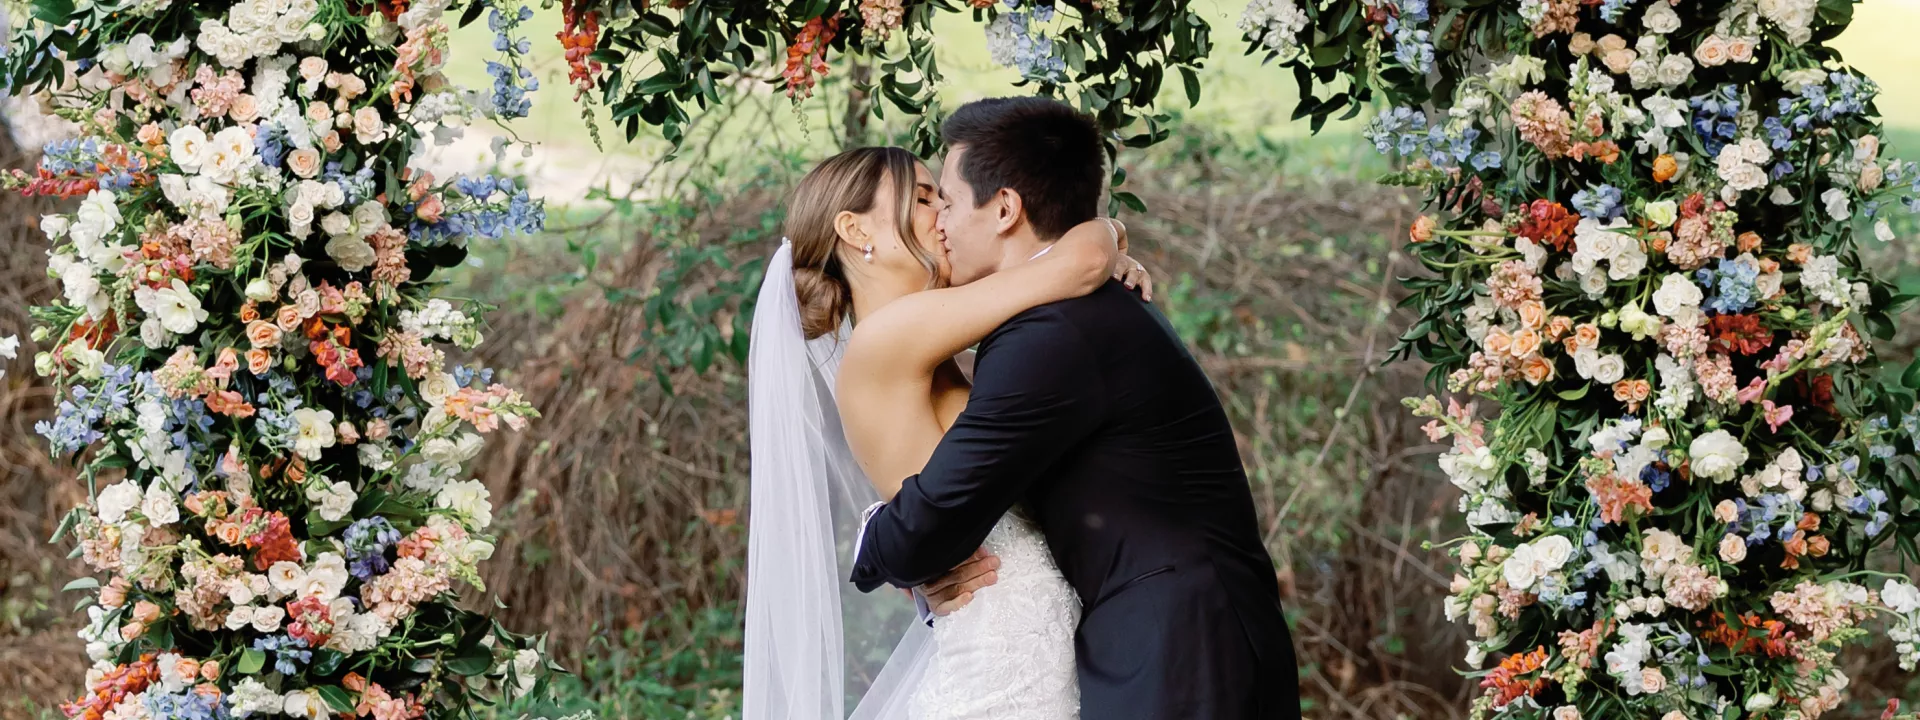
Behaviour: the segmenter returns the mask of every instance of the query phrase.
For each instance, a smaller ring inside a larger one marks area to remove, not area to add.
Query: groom
[[[1296,663],[1280,605],[1274,567],[1262,543],[1234,436],[1211,385],[1164,317],[1115,281],[1090,295],[1028,310],[995,330],[978,348],[972,397],[920,475],[908,478],[895,498],[870,515],[851,578],[863,592],[885,584],[914,588],[939,578],[972,556],[1004,513],[1023,501],[1040,524],[1061,571],[1084,606],[1076,644],[1083,719],[1236,719],[1299,718]],[[962,106],[943,125],[949,151],[939,184],[951,207],[941,216],[955,285],[1032,260],[1075,224],[1095,217],[1106,180],[1099,132],[1088,118],[1051,99],[993,98]]]

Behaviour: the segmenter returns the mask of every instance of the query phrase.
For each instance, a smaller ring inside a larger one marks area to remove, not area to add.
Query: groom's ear
[[[1010,188],[1003,188],[996,192],[997,220],[996,231],[1001,234],[1006,234],[1014,230],[1020,223],[1024,216],[1024,201],[1018,192]]]

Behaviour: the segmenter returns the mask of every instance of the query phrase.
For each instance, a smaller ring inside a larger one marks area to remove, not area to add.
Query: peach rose
[[[345,421],[341,421],[336,428],[336,435],[340,443],[346,445],[352,445],[357,443],[361,437],[351,422]]]
[[[246,351],[249,372],[256,376],[262,376],[270,369],[272,362],[272,356],[268,351],[260,349]]]
[[[1728,61],[1728,49],[1725,40],[1717,35],[1711,35],[1694,51],[1695,58],[1704,67],[1714,67],[1724,64]]]
[[[281,330],[288,332],[293,332],[298,328],[303,319],[298,308],[293,305],[283,305],[276,311],[275,321]]]
[[[1482,344],[1484,349],[1490,354],[1497,356],[1507,355],[1511,347],[1513,337],[1503,328],[1496,327],[1488,330]]]
[[[1552,379],[1554,375],[1554,364],[1541,355],[1532,355],[1523,360],[1520,367],[1521,376],[1529,383],[1536,385],[1546,382]]]
[[[1724,523],[1731,523],[1738,519],[1739,513],[1737,505],[1731,500],[1723,500],[1714,508],[1714,516],[1717,521]]]
[[[99,601],[102,606],[109,609],[115,609],[124,605],[126,600],[126,594],[129,588],[125,581],[121,578],[115,578],[115,580],[100,590]]]
[[[1875,190],[1881,185],[1884,178],[1884,170],[1876,163],[1870,162],[1862,167],[1856,186],[1861,192],[1871,192]]]
[[[198,677],[200,670],[200,661],[190,658],[180,658],[175,664],[173,671],[179,677],[189,680]]]
[[[166,142],[165,133],[157,123],[146,123],[139,128],[136,135],[137,140],[150,147],[158,146]]]
[[[240,318],[243,323],[250,323],[260,318],[257,303],[251,300],[243,303],[240,313]]]
[[[322,146],[326,148],[328,152],[337,152],[344,146],[339,131],[331,131],[322,137]]]
[[[1641,673],[1642,684],[1648,694],[1658,694],[1666,688],[1666,679],[1658,668],[1644,668]]]
[[[210,659],[200,664],[200,675],[203,680],[210,682],[214,682],[219,680],[221,675],[221,668],[218,661]]]
[[[1751,252],[1760,248],[1762,241],[1761,237],[1756,233],[1752,231],[1746,231],[1737,236],[1736,243],[1738,250],[1742,252]]]
[[[1596,44],[1590,34],[1582,32],[1573,34],[1568,46],[1570,52],[1577,56],[1585,55],[1591,52],[1596,48]]]
[[[145,624],[137,622],[131,622],[121,627],[121,635],[123,640],[130,641],[141,636],[145,631]]]
[[[323,128],[333,125],[333,112],[325,103],[315,102],[309,104],[306,109],[306,117],[312,127],[317,128]]]
[[[161,608],[156,604],[145,600],[141,600],[135,604],[131,615],[133,619],[141,623],[149,624],[161,618]]]
[[[279,347],[283,331],[274,324],[256,320],[247,325],[246,332],[249,342],[254,349],[263,349]]]
[[[1548,322],[1547,335],[1550,339],[1557,340],[1566,335],[1572,328],[1572,319],[1566,316],[1554,316]]]
[[[1811,245],[1803,243],[1793,243],[1787,249],[1786,256],[1788,260],[1797,264],[1804,265],[1811,259],[1812,251]]]
[[[428,195],[420,201],[415,210],[415,215],[424,222],[435,223],[440,221],[444,212],[444,202],[438,193]]]
[[[1600,331],[1599,327],[1592,323],[1584,323],[1579,325],[1574,329],[1573,342],[1576,348],[1591,347],[1597,345]]]
[[[256,98],[250,94],[243,93],[236,96],[229,106],[228,117],[239,123],[250,123],[258,118],[258,106]]]
[[[1737,37],[1728,41],[1726,45],[1728,60],[1737,63],[1748,63],[1754,61],[1755,43],[1751,38]]]
[[[1747,552],[1747,544],[1744,538],[1734,533],[1724,535],[1718,546],[1718,555],[1722,561],[1732,564],[1737,564],[1746,558]]]
[[[1525,328],[1512,335],[1509,353],[1516,358],[1521,358],[1535,354],[1539,350],[1542,339],[1538,332],[1531,328]]]
[[[389,436],[390,432],[390,427],[385,419],[381,418],[376,418],[369,421],[366,428],[366,437],[371,440],[376,441],[383,440]]]
[[[1638,58],[1638,54],[1634,50],[1622,48],[1622,49],[1607,51],[1602,57],[1602,62],[1612,74],[1623,74],[1627,72]]]
[[[1519,317],[1523,325],[1528,328],[1540,328],[1547,320],[1547,310],[1542,302],[1535,300],[1531,300],[1521,304],[1518,310]]]
[[[288,154],[286,162],[288,169],[297,176],[307,180],[316,176],[320,170],[322,157],[318,151],[311,148],[300,148]]]

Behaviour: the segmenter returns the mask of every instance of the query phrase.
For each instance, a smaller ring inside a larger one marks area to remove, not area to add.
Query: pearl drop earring
[[[872,244],[868,244],[865,248],[864,259],[866,263],[872,263],[874,258],[874,248]]]

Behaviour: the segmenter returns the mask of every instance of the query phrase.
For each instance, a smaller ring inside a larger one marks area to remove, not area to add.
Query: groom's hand
[[[997,569],[1000,564],[999,558],[981,547],[969,559],[945,575],[921,587],[921,591],[926,597],[935,616],[947,616],[971,602],[974,592],[997,581]]]

